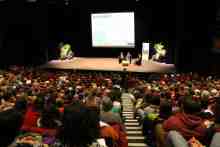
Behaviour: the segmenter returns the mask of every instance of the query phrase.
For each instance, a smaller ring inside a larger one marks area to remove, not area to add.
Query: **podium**
[[[142,64],[146,63],[149,59],[149,48],[150,44],[148,43],[143,42],[142,45],[142,62],[141,60]]]

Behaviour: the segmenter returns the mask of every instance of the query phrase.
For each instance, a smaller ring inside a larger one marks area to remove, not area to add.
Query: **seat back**
[[[215,133],[213,137],[211,142],[210,147],[220,147],[220,132],[216,132],[218,133]]]
[[[179,132],[175,131],[169,131],[169,132],[166,139],[166,147],[188,147],[188,143],[187,142]]]

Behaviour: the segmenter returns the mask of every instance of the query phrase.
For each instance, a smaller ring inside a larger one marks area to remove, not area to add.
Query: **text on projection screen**
[[[92,30],[92,43],[93,47],[124,47],[133,48],[135,45],[135,35],[134,12],[124,12],[122,13],[101,13],[91,14]]]

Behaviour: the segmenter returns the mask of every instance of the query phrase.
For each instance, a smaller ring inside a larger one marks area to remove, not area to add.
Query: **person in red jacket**
[[[45,126],[49,124],[50,123],[43,121],[46,119],[47,119],[51,122],[54,120],[50,118],[45,118],[44,120],[44,117],[49,117],[53,112],[48,111],[44,110],[45,111],[41,110],[41,112],[38,107],[35,105],[37,105],[35,101],[35,104],[28,106],[27,110],[24,117],[23,124],[20,130],[26,132],[30,132],[42,134],[42,135],[55,136],[57,135],[57,129],[55,127],[47,126]],[[40,103],[41,102],[38,102],[38,106]],[[50,107],[48,110],[50,109],[51,111]]]
[[[187,141],[193,137],[194,137],[200,141],[204,139],[204,136],[206,131],[206,127],[203,120],[197,115],[200,113],[201,109],[201,103],[198,101],[196,101],[191,98],[184,98],[182,104],[182,112],[178,113],[177,114],[170,117],[163,123],[163,126],[162,126],[165,132],[168,132],[172,130],[178,131]]]

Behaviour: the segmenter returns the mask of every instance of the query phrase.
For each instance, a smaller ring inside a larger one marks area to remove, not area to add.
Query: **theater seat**
[[[187,142],[179,132],[175,131],[169,131],[169,132],[166,139],[166,147],[188,147],[188,143]]]

